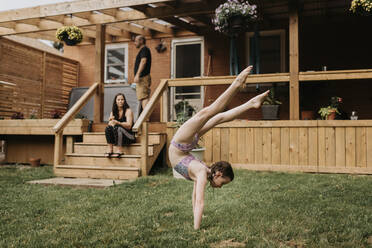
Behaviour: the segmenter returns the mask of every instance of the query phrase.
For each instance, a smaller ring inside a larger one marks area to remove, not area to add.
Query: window
[[[285,30],[272,30],[270,31],[260,31],[259,34],[258,44],[256,45],[254,36],[253,32],[246,33],[246,44],[247,58],[248,64],[252,64],[258,69],[258,73],[262,74],[267,73],[272,73],[285,72],[286,65],[285,64]]]
[[[105,54],[105,83],[121,83],[128,82],[128,44],[127,43],[123,44],[112,44],[106,45]]]

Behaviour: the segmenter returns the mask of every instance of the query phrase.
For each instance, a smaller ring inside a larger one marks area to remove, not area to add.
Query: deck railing
[[[169,101],[168,96],[168,87],[185,86],[199,86],[222,85],[231,84],[236,76],[220,76],[218,77],[204,77],[192,78],[170,79],[164,79],[162,80],[134,125],[132,130],[137,133],[137,136],[141,136],[141,171],[142,175],[147,175],[148,155],[148,120],[159,100],[161,101],[160,110],[160,118],[161,122],[168,122],[168,105]],[[55,154],[54,165],[59,164],[62,156],[62,139],[63,129],[73,117],[86,103],[97,90],[99,84],[95,82],[89,89],[79,100],[54,127],[55,135]],[[313,72],[299,72],[299,82],[314,81],[340,80],[349,79],[367,79],[372,78],[372,69],[366,69],[364,70],[331,71]],[[246,84],[289,82],[290,80],[290,73],[275,73],[273,74],[266,74],[250,75],[246,80]]]
[[[54,166],[59,165],[61,162],[62,157],[63,137],[63,130],[74,117],[85,105],[90,99],[97,91],[99,84],[100,83],[94,83],[80,98],[64,116],[57,123],[53,128],[55,135],[54,159]]]

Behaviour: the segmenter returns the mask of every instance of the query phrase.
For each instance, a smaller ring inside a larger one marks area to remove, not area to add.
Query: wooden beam
[[[299,75],[299,79],[302,83],[302,81],[306,82],[310,81],[321,81],[336,80],[340,80],[361,79],[371,79],[372,77],[372,69],[361,69],[359,70],[346,70],[328,71],[324,71],[304,72],[300,72]]]
[[[217,76],[213,77],[208,77],[190,78],[168,79],[168,87],[177,86],[193,86],[198,85],[202,86],[213,85],[222,85],[231,84],[236,77],[237,76]],[[247,84],[267,83],[280,82],[289,82],[290,76],[289,78],[289,73],[274,73],[272,74],[253,74],[248,76],[245,82]]]
[[[196,26],[183,21],[175,17],[165,17],[161,19],[176,26],[192,32],[196,34],[202,34],[202,30],[198,27]]]
[[[42,119],[44,118],[45,104],[45,97],[46,79],[46,56],[47,56],[46,52],[43,52],[43,56],[42,79],[42,83],[40,88],[41,94],[41,99],[40,114],[40,118]]]
[[[96,35],[95,52],[96,50],[95,57],[95,81],[99,83],[98,89],[96,92],[94,102],[94,122],[99,123],[103,121],[104,94],[104,65],[105,43],[105,25],[96,25]]]
[[[126,22],[119,22],[121,23],[117,23],[111,24],[111,26],[122,29],[135,34],[139,34],[145,36],[150,36],[152,35],[149,29],[147,28],[142,28],[131,24]]]
[[[56,166],[61,164],[63,153],[63,130],[59,131],[60,132],[55,133],[55,137],[54,152],[54,159],[53,168],[55,171]]]
[[[290,78],[290,82],[289,86],[290,94],[290,120],[299,120],[299,48],[298,25],[298,13],[296,9],[291,11],[289,19],[289,48]]]
[[[185,16],[184,13],[178,11],[187,7],[183,6],[178,6],[181,8],[175,8],[171,6],[162,7],[154,8],[147,8],[143,6],[134,6],[133,9],[140,11],[146,15],[147,16],[156,16],[161,19],[165,21],[174,25],[195,33],[200,34],[201,30],[196,26],[183,21],[173,16],[176,16],[174,15],[181,16]],[[189,8],[196,8],[200,10],[200,5],[196,6],[195,4],[193,5],[189,5],[188,9]],[[168,15],[163,16],[165,17],[158,17],[163,15],[167,12],[173,12],[174,14],[170,16]]]
[[[141,176],[146,176],[147,174],[147,167],[149,159],[148,156],[148,124],[149,123],[145,122],[142,124],[141,143]]]
[[[100,0],[82,0],[78,1],[66,2],[62,3],[45,5],[35,7],[12,10],[0,12],[0,23],[3,22],[15,21],[24,20],[32,18],[37,18],[51,16],[64,15],[78,13],[82,12],[97,11],[107,9],[129,7],[139,5],[143,5],[150,4],[173,1],[174,0],[108,0],[104,1]]]
[[[100,14],[83,14],[80,12],[73,13],[73,15],[90,18],[88,22],[83,23],[79,23],[75,16],[66,17],[66,15],[60,16],[46,16],[45,19],[60,21],[61,24],[44,28],[39,27],[30,29],[31,28],[23,28],[16,30],[12,28],[8,29],[0,29],[0,36],[3,36],[13,34],[21,34],[33,32],[37,32],[55,30],[64,23],[64,25],[70,24],[71,25],[75,25],[81,27],[89,26],[97,24],[106,24],[130,21],[137,21],[147,19],[173,17],[168,20],[172,20],[188,30],[193,30],[193,32],[200,32],[196,26],[187,23],[174,18],[174,16],[180,17],[195,14],[213,13],[214,9],[212,8],[200,8],[200,4],[196,3],[192,3],[188,4],[180,4],[180,8],[174,9],[165,6],[153,8],[151,7],[144,7],[144,12],[136,11],[117,11],[116,17]],[[2,22],[0,22],[0,27],[14,27],[14,20]],[[21,20],[26,20],[26,18]]]
[[[148,28],[159,32],[168,34],[173,35],[174,33],[174,31],[170,26],[157,23],[155,21],[151,20],[142,20],[138,21],[133,21],[132,23],[138,24]]]

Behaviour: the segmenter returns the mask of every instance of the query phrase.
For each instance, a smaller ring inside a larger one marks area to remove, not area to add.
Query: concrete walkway
[[[128,182],[128,180],[121,180],[105,179],[101,179],[79,178],[66,178],[59,177],[55,178],[52,178],[40,180],[29,181],[26,183],[33,184],[51,185],[68,186],[76,187],[93,188],[104,188],[124,183],[124,182]]]

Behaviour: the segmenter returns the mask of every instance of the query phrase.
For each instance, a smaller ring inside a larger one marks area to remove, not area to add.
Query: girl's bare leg
[[[199,133],[199,136],[202,136],[212,128],[217,125],[222,123],[231,121],[235,119],[240,115],[248,110],[252,108],[259,108],[264,100],[267,96],[269,92],[269,90],[267,90],[267,91],[259,95],[258,95],[251,99],[247,102],[237,107],[232,109],[225,112],[220,113],[216,115],[209,120],[207,122],[201,129],[198,133]]]
[[[224,93],[219,96],[210,106],[204,108],[182,125],[175,134],[173,139],[177,142],[184,143],[190,143],[195,135],[195,134],[199,132],[201,128],[205,125],[207,121],[220,112],[225,108],[234,96],[238,91],[240,87],[244,84],[247,77],[253,67],[249,66],[238,75],[237,77]]]

